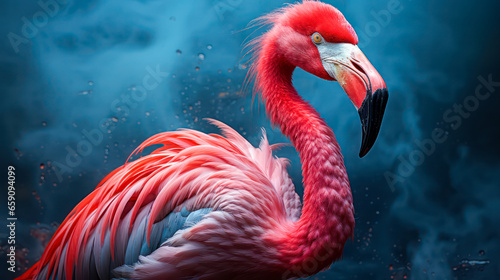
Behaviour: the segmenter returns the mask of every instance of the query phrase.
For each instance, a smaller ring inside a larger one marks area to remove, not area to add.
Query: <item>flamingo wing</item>
[[[233,129],[219,121],[209,120],[221,129],[225,137],[188,130],[161,133],[150,138],[138,147],[134,153],[141,152],[145,147],[157,144],[163,145],[150,154],[128,163],[109,174],[90,195],[80,202],[62,224],[51,240],[39,262],[21,277],[43,279],[107,279],[118,276],[122,277],[147,278],[159,276],[183,277],[196,270],[193,266],[202,262],[215,264],[222,254],[233,254],[224,258],[236,259],[251,246],[265,246],[260,240],[265,229],[279,226],[283,220],[298,220],[302,204],[286,171],[287,160],[274,157],[264,134],[259,148],[255,148]],[[205,268],[199,273],[214,273],[225,268]],[[269,255],[269,260],[256,258],[255,262],[270,262],[274,258]]]

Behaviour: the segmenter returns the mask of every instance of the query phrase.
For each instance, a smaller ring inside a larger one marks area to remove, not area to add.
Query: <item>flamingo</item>
[[[272,153],[277,146],[269,144],[264,134],[259,147],[254,147],[234,130],[220,121],[208,120],[220,128],[223,136],[190,130],[171,131],[154,135],[139,146],[133,154],[139,153],[146,147],[157,144],[163,145],[150,154],[121,166],[104,178],[97,188],[79,203],[59,227],[38,262],[18,279],[290,279],[309,276],[326,269],[342,256],[345,242],[352,237],[355,223],[352,195],[340,148],[331,129],[314,109],[297,93],[292,84],[292,74],[297,66],[323,79],[339,82],[359,113],[363,131],[360,158],[370,150],[378,134],[388,97],[385,82],[357,46],[358,40],[356,33],[341,13],[331,5],[315,1],[304,1],[280,9],[261,18],[262,23],[271,25],[270,29],[254,42],[255,54],[249,77],[254,80],[255,92],[259,93],[272,124],[280,127],[299,153],[301,159],[304,189],[303,206],[286,171],[288,163],[286,159],[274,157]]]

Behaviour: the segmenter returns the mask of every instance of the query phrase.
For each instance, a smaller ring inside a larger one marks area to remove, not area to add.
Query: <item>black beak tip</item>
[[[385,88],[381,89],[377,89],[375,93],[371,95],[371,91],[368,91],[364,101],[361,106],[358,110],[360,117],[362,125],[362,134],[363,132],[361,148],[359,153],[359,157],[362,158],[368,153],[375,142],[379,132],[388,99],[388,90]]]
[[[361,148],[359,153],[359,157],[362,158],[368,153],[370,149],[365,149]]]

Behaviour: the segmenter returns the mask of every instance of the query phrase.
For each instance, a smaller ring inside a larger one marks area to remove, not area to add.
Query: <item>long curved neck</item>
[[[282,131],[291,141],[299,153],[301,159],[304,187],[303,209],[300,220],[276,230],[272,235],[283,262],[289,264],[291,273],[300,276],[312,274],[330,265],[332,261],[336,260],[341,257],[344,245],[347,239],[352,236],[354,225],[354,213],[351,190],[339,146],[331,129],[320,116],[318,112],[298,95],[292,84],[292,74],[295,68],[273,50],[264,48],[256,69],[257,86],[265,103],[267,113],[274,125],[279,125]],[[315,269],[308,264],[312,259]]]

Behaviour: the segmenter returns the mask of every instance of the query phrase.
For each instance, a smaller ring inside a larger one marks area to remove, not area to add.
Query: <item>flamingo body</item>
[[[300,200],[286,171],[287,160],[273,157],[272,150],[264,136],[259,148],[255,148],[235,131],[222,123],[211,120],[222,129],[226,138],[218,135],[209,135],[191,130],[161,133],[152,137],[139,146],[137,152],[150,145],[161,144],[165,146],[121,167],[105,178],[98,188],[80,203],[63,223],[46,249],[44,256],[25,276],[37,275],[37,279],[64,279],[107,279],[121,275],[127,277],[149,279],[167,275],[173,279],[179,279],[189,274],[210,275],[216,276],[221,271],[228,270],[226,260],[252,260],[248,269],[256,269],[256,264],[271,262],[274,256],[247,255],[246,246],[259,247],[258,239],[262,232],[278,225],[284,219],[293,221],[299,218],[301,205]],[[123,265],[134,265],[140,259],[141,265],[132,272],[129,266],[124,266],[113,274],[114,269]],[[213,256],[209,260],[204,256],[208,251]],[[169,265],[165,265],[166,259],[170,259]],[[207,266],[198,266],[202,262]]]
[[[255,148],[236,132],[221,122],[210,120],[221,129],[225,137],[188,130],[162,133],[149,138],[134,151],[141,152],[145,147],[158,144],[163,145],[150,154],[128,163],[109,174],[92,193],[79,203],[55,233],[39,262],[19,279],[204,279],[290,279],[309,276],[326,269],[342,256],[345,242],[354,234],[354,211],[351,191],[340,148],[331,129],[315,110],[297,93],[292,84],[292,75],[295,68],[299,67],[319,77],[339,82],[359,112],[363,127],[362,155],[366,154],[376,139],[387,100],[387,92],[384,81],[356,45],[358,41],[355,32],[340,12],[332,6],[315,1],[305,1],[264,16],[261,20],[273,27],[255,41],[255,61],[248,77],[255,79],[255,91],[260,94],[272,123],[278,126],[296,148],[301,159],[304,189],[303,206],[286,171],[287,160],[274,157],[272,153],[274,146],[270,146],[264,134],[259,148]]]

